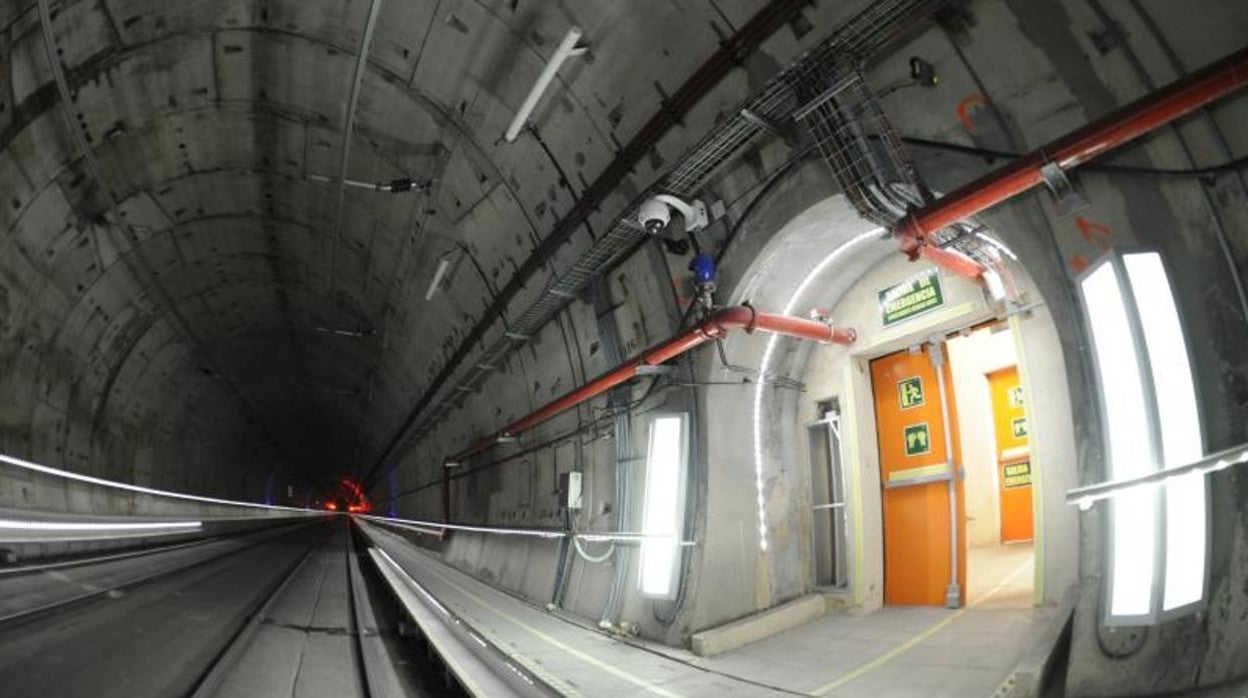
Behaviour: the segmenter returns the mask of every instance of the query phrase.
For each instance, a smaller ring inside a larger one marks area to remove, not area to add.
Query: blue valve
[[[693,272],[695,284],[699,285],[715,283],[715,273],[716,275],[715,263],[711,256],[705,253],[699,253],[694,256],[689,265],[689,269]]]

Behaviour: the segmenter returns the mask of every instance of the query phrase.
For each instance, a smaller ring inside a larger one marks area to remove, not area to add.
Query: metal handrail
[[[1248,463],[1248,443],[1212,454],[1192,463],[1163,469],[1139,476],[1097,483],[1068,490],[1065,496],[1066,504],[1075,505],[1086,511],[1096,502],[1112,498],[1126,491],[1161,486],[1185,477],[1194,477],[1224,470],[1234,465]]]

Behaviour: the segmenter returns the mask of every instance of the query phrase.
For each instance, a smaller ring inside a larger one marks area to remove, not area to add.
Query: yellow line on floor
[[[980,597],[969,602],[967,606],[958,610],[867,663],[839,678],[812,691],[812,695],[825,695],[856,680],[882,666],[939,632],[974,607],[989,600],[1007,586],[1025,570],[1033,564],[1033,560],[1028,560],[1011,573],[997,585]]]
[[[529,625],[508,613],[496,607],[431,567],[425,567],[425,571],[437,577],[480,605],[558,649],[589,664],[602,671],[606,672],[653,693],[671,698],[678,698],[679,694],[673,693],[661,687],[608,664],[586,653],[576,649]]]

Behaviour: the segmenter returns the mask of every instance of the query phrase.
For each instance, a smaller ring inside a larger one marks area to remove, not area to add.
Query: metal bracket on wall
[[[800,135],[792,120],[782,122],[756,112],[748,107],[743,107],[740,111],[740,116],[747,121],[782,139],[788,146],[796,146],[800,140]]]
[[[1066,217],[1090,207],[1088,201],[1080,195],[1078,191],[1062,169],[1055,163],[1050,162],[1042,165],[1039,169],[1040,174],[1054,201],[1054,211],[1060,217]]]

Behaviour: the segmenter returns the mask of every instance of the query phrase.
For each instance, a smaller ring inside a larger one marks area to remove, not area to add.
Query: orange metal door
[[[885,604],[920,605],[945,605],[951,567],[949,477],[956,475],[946,461],[944,422],[936,373],[931,361],[929,348],[925,345],[920,353],[912,354],[906,351],[876,359],[871,364],[880,458],[883,506],[885,565]],[[960,479],[955,478],[957,495],[958,579],[961,605],[965,603],[965,518]],[[944,370],[950,419],[956,426],[956,407],[953,399],[951,374],[945,361]],[[960,459],[956,429],[952,429],[955,463]]]
[[[988,377],[993,407],[999,474],[1001,526],[1001,542],[1015,542],[1031,540],[1033,536],[1032,466],[1030,456],[1025,401],[1016,366],[990,373]]]

